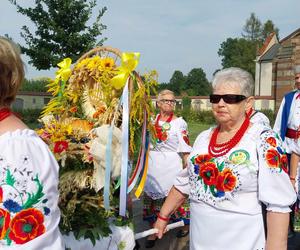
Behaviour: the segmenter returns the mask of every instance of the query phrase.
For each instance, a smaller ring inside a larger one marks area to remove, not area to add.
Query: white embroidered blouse
[[[58,226],[60,219],[60,212],[58,206],[58,165],[54,157],[46,145],[33,130],[27,129],[4,133],[0,137],[0,248],[3,249],[15,250],[19,249],[26,250],[63,250],[65,249]]]

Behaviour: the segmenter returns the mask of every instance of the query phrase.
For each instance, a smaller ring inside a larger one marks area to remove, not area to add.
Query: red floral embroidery
[[[200,155],[195,158],[195,164],[200,165],[206,162],[211,160],[213,158],[208,154],[203,154],[205,155]]]
[[[216,168],[216,164],[212,162],[206,162],[201,166],[199,175],[203,178],[204,183],[207,185],[215,185],[216,183],[217,177],[219,172],[217,166]]]
[[[66,141],[59,141],[55,143],[54,148],[54,153],[60,153],[64,151],[68,148],[68,142]]]
[[[224,192],[231,191],[235,188],[237,179],[236,176],[233,175],[231,170],[229,169],[225,169],[218,175],[216,188],[217,188],[218,191],[222,191]]]
[[[43,225],[44,221],[44,216],[39,210],[32,208],[28,208],[30,209],[23,210],[15,215],[15,217],[11,220],[10,225],[10,229],[9,238],[15,242],[17,244],[23,244],[41,235],[45,232],[45,226]]]
[[[10,216],[9,212],[1,208],[0,209],[0,240],[1,240],[5,237],[7,229],[8,229],[10,221]]]
[[[270,137],[266,139],[266,142],[270,144],[271,146],[276,147],[277,145],[276,139],[274,137]]]
[[[280,155],[278,151],[274,149],[269,149],[266,153],[266,159],[267,163],[270,167],[275,168],[279,167],[280,159]]]
[[[190,145],[190,143],[188,134],[189,133],[185,130],[182,131],[183,140],[184,140],[186,144]]]
[[[286,154],[282,154],[284,155],[281,155],[280,161],[282,170],[286,173],[288,174],[288,159]]]

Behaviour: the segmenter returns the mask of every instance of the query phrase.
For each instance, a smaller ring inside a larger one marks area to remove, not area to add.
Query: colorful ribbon
[[[128,171],[128,161],[129,139],[129,100],[128,79],[130,78],[127,78],[127,81],[123,90],[122,99],[123,106],[122,123],[122,156],[121,175],[120,196],[119,209],[119,213],[121,216],[125,216],[126,214],[127,191]]]
[[[130,74],[137,66],[139,61],[140,55],[140,53],[130,52],[126,52],[128,53],[122,53],[121,60],[121,65],[122,66],[118,67],[118,72],[116,76],[111,79],[111,83],[113,87],[117,89],[121,89],[125,84]]]
[[[147,150],[147,113],[145,109],[144,114],[144,121],[142,131],[142,143],[140,147],[139,154],[139,155],[136,166],[134,170],[131,178],[129,179],[128,190],[127,192],[130,193],[138,181],[139,179],[140,174],[144,168],[145,163],[145,159]]]

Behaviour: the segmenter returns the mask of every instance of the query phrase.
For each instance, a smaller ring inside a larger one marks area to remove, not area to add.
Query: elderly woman
[[[189,194],[191,219],[190,224],[190,249],[197,250],[252,250],[256,249],[283,250],[287,248],[287,236],[289,219],[290,205],[294,203],[296,196],[287,173],[287,158],[282,148],[281,138],[269,128],[259,123],[252,124],[246,113],[253,105],[253,80],[250,74],[239,68],[230,68],[219,71],[215,76],[213,82],[213,93],[210,97],[213,113],[218,125],[201,133],[197,138],[194,144],[193,149],[188,159],[188,167],[180,173],[161,210],[155,226],[159,231],[157,236],[161,238],[170,215]],[[267,206],[267,232],[265,232],[262,211],[262,202]]]
[[[171,188],[178,173],[185,167],[183,162],[191,150],[189,143],[186,123],[182,118],[174,116],[175,98],[174,93],[169,90],[164,90],[158,94],[158,98],[157,105],[160,111],[154,122],[156,131],[155,145],[151,145],[149,157],[149,166],[146,185],[145,185],[144,206],[144,211],[143,218],[149,222],[151,227],[155,221],[166,196],[167,196]],[[186,204],[177,209],[177,210],[172,217],[172,221],[184,217],[185,224],[189,224],[189,213],[188,206]],[[146,242],[146,248],[150,248],[154,246],[156,235],[151,235]],[[185,237],[188,233],[188,227],[178,232],[177,237]]]
[[[0,37],[0,249],[4,249],[15,250],[19,249],[26,250],[61,250],[65,249],[58,227],[60,216],[60,212],[57,204],[58,200],[58,164],[46,145],[33,130],[28,129],[26,125],[10,111],[10,106],[14,100],[20,85],[24,77],[24,68],[20,56],[19,49],[12,42],[5,38]]]

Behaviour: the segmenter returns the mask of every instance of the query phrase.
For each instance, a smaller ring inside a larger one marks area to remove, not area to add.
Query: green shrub
[[[23,122],[28,126],[33,129],[37,128],[39,125],[38,118],[39,120],[40,115],[42,110],[40,109],[27,109],[25,110],[14,110],[20,117]]]

